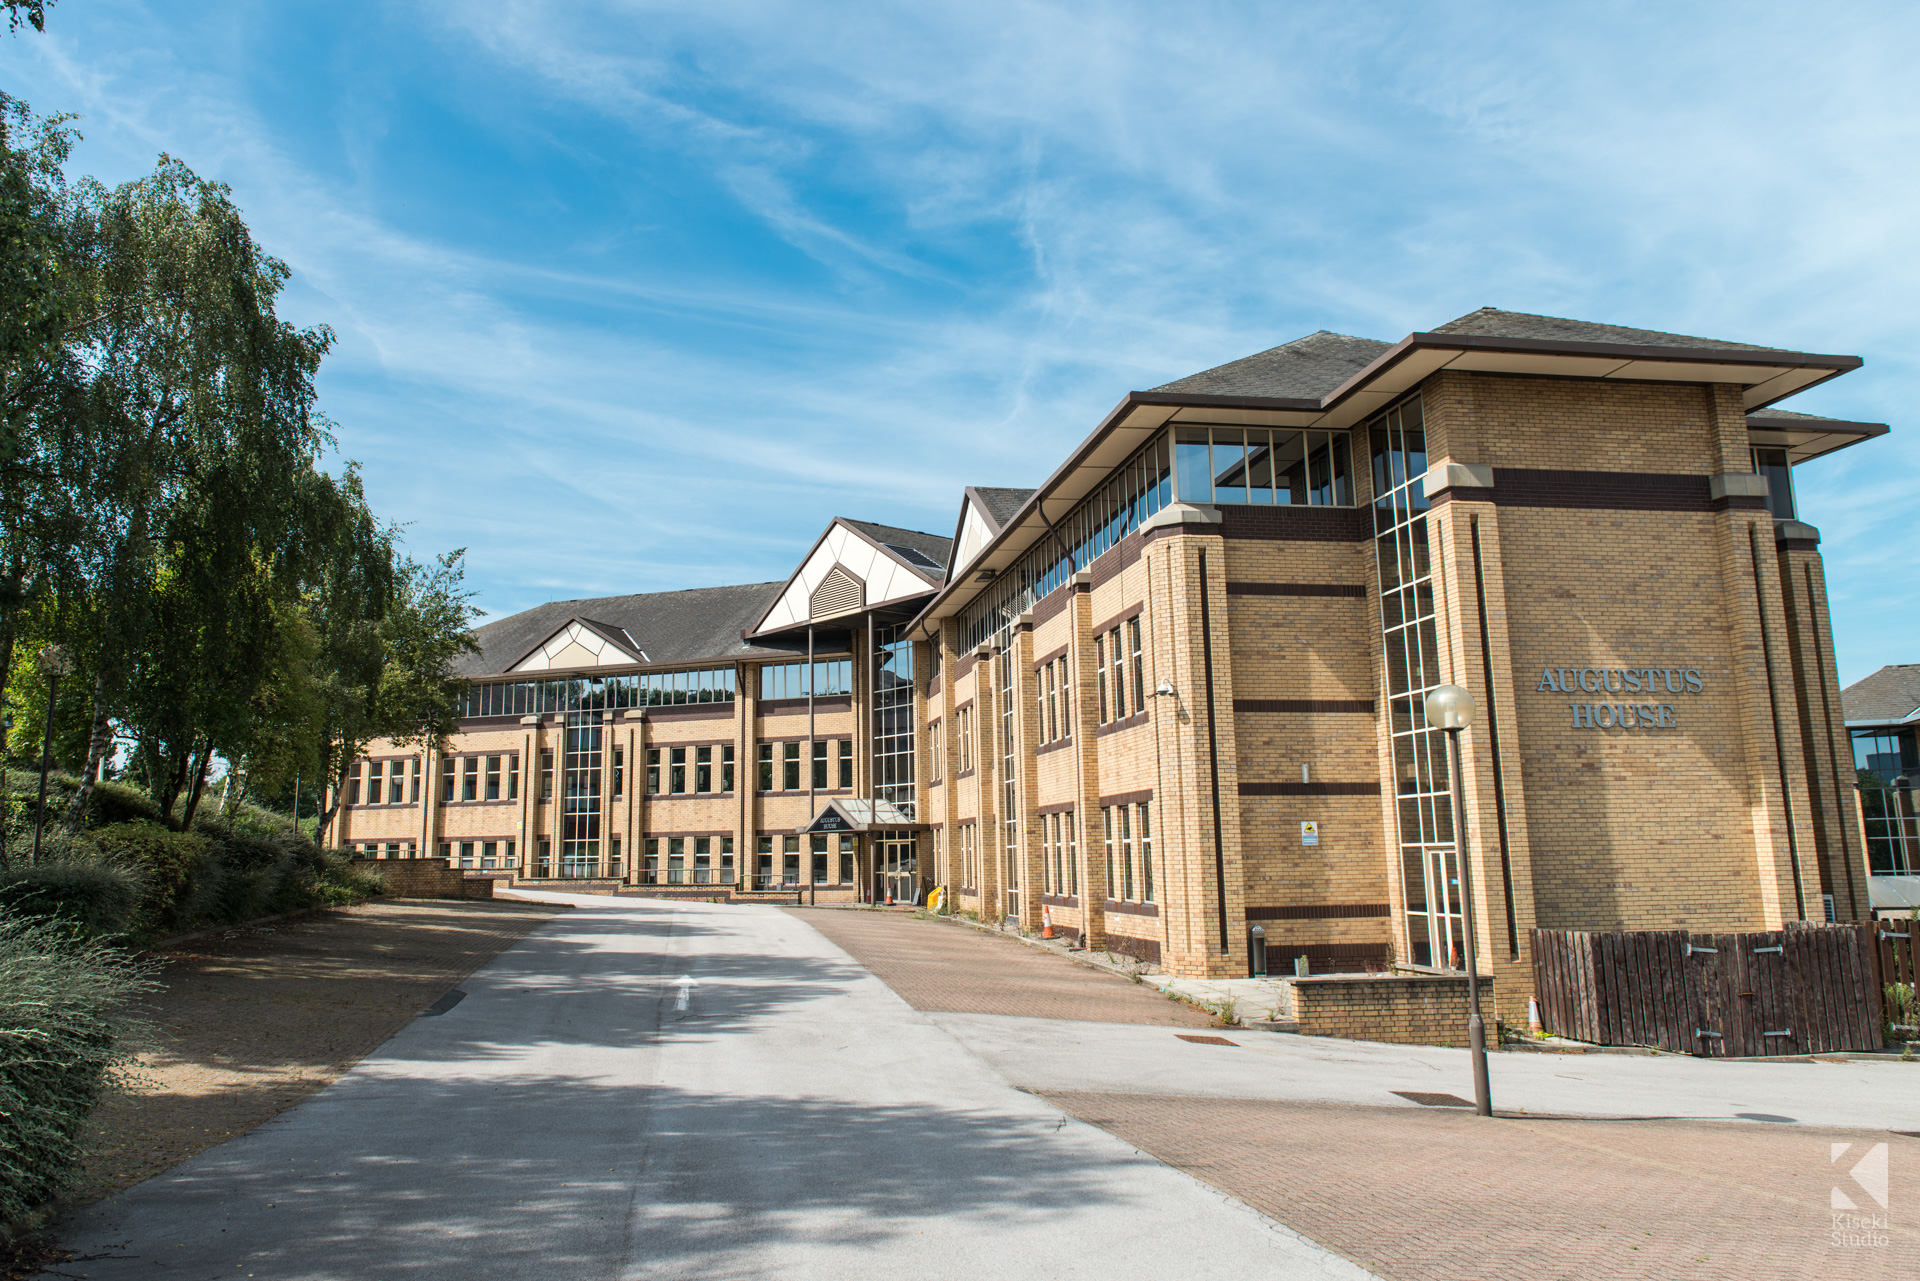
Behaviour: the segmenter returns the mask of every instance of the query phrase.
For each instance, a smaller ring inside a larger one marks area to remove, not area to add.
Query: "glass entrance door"
[[[912,903],[918,887],[916,843],[912,832],[883,832],[875,833],[872,843],[877,894],[882,902],[890,895],[896,903]]]

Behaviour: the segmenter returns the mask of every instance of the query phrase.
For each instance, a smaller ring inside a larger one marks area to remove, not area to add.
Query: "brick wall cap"
[[[1775,535],[1777,540],[1809,541],[1817,544],[1821,540],[1817,527],[1795,520],[1778,520],[1775,525]]]
[[[1280,977],[1279,981],[1297,986],[1310,985],[1372,983],[1399,984],[1443,983],[1464,984],[1468,976],[1464,973],[1453,975],[1427,974],[1385,974],[1345,973],[1301,977],[1293,976]],[[1477,977],[1484,984],[1493,981],[1493,975],[1483,974]]]
[[[1141,523],[1139,530],[1144,533],[1158,528],[1189,524],[1220,524],[1223,518],[1218,506],[1176,502],[1158,511]]]

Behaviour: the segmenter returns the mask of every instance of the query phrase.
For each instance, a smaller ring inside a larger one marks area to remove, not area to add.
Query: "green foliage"
[[[63,855],[30,866],[19,860],[0,872],[0,909],[18,916],[55,919],[88,936],[118,935],[124,930],[141,902],[143,885],[137,872],[127,867],[110,864],[99,859],[75,858]]]
[[[1917,1002],[1915,984],[1892,983],[1884,985],[1885,1005],[1885,1018],[1890,1039],[1899,1039],[1909,1041],[1920,1040],[1920,1035],[1915,1032],[1915,1024],[1920,1022],[1920,1002]]]
[[[142,879],[142,897],[127,925],[127,932],[139,938],[156,938],[184,931],[197,917],[201,888],[208,880],[206,865],[214,843],[198,832],[177,832],[153,821],[135,821],[99,828],[92,834],[105,860],[134,871]]]
[[[56,0],[3,0],[9,16],[9,31],[17,31],[23,21],[29,24],[37,31],[44,31],[45,11],[54,4]]]
[[[150,969],[108,945],[75,937],[71,928],[55,921],[35,921],[0,909],[0,1222],[17,1221],[58,1193],[71,1180],[82,1156],[80,1141],[88,1115],[106,1093],[121,1082],[145,1031],[125,1013],[131,1000],[155,987]]]

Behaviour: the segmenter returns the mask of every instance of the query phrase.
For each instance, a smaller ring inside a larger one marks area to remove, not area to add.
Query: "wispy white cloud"
[[[82,163],[130,175],[164,148],[232,184],[264,240],[297,269],[288,309],[342,333],[323,385],[380,503],[412,514],[418,546],[468,544],[486,601],[504,612],[547,597],[783,576],[796,549],[839,510],[945,530],[959,483],[1028,483],[1046,471],[1119,395],[1323,327],[1390,338],[1487,304],[1869,356],[1869,367],[1795,406],[1854,417],[1891,417],[1914,370],[1917,88],[1905,65],[1920,19],[1902,6],[1831,6],[1819,24],[1787,5],[1413,8],[1392,5],[862,4],[517,0],[346,6],[325,16],[219,3],[187,20],[131,0],[98,0],[11,47],[24,97],[90,115]],[[1900,575],[1920,449],[1901,436],[1801,470],[1802,506],[1825,531],[1846,675],[1898,658],[1914,596]]]

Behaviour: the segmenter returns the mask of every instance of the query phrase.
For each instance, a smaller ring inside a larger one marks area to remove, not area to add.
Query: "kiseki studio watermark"
[[[1859,1145],[1843,1142],[1830,1143],[1829,1165],[1837,1172],[1844,1169],[1846,1176],[1832,1187],[1830,1198],[1831,1222],[1831,1245],[1838,1247],[1885,1247],[1888,1243],[1889,1211],[1889,1143],[1883,1142],[1870,1145],[1855,1159]]]

